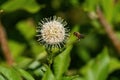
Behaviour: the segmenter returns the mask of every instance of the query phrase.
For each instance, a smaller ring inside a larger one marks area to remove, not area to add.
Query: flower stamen
[[[37,42],[38,40],[41,44],[45,45],[46,48],[51,48],[49,49],[57,47],[55,48],[62,48],[65,44],[67,40],[66,40],[69,36],[69,29],[68,29],[64,27],[68,24],[60,17],[58,17],[54,16],[52,20],[51,16],[50,18],[45,18],[40,22],[38,23],[39,27],[38,26],[36,32],[39,34],[36,35],[38,38]]]

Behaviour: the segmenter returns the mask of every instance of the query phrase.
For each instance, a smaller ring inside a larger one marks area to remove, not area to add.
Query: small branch
[[[103,14],[99,7],[97,7],[97,12],[98,18],[100,22],[104,28],[108,36],[111,40],[114,46],[120,55],[120,42],[116,35],[115,34],[114,30],[113,30],[111,25],[108,23]]]
[[[1,47],[3,51],[3,54],[8,64],[11,65],[13,64],[13,59],[10,52],[8,45],[7,38],[6,40],[6,35],[3,25],[1,24],[1,20],[0,23],[0,41]]]

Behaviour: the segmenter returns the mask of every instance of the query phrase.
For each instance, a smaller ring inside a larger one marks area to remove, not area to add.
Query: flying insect
[[[78,38],[78,40],[83,39],[84,39],[85,35],[78,32],[75,32],[72,34]]]

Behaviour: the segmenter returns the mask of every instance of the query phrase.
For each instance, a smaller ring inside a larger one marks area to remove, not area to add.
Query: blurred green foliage
[[[120,58],[119,54],[116,50],[111,41],[107,35],[104,29],[100,23],[97,18],[96,9],[97,6],[100,6],[107,21],[112,25],[116,35],[120,41],[120,1],[118,0],[0,0],[0,10],[3,10],[3,13],[0,13],[0,15],[1,21],[6,31],[8,42],[9,47],[12,55],[15,61],[15,64],[11,67],[9,67],[5,60],[1,46],[0,48],[0,80],[120,80]],[[59,16],[66,20],[71,31],[70,35],[70,39],[68,41],[66,45],[66,49],[61,53],[56,56],[53,61],[53,64],[49,68],[44,62],[46,58],[47,54],[47,53],[44,47],[38,43],[35,36],[36,34],[35,30],[38,22],[43,18],[48,17],[55,16],[53,15]],[[76,37],[74,35],[73,37],[73,32],[79,32],[86,35],[84,39],[77,41]]]

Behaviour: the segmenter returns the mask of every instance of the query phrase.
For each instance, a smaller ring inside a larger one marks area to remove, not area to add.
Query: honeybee
[[[85,35],[83,34],[78,33],[80,32],[74,32],[73,34],[79,39],[77,40],[84,39]]]

